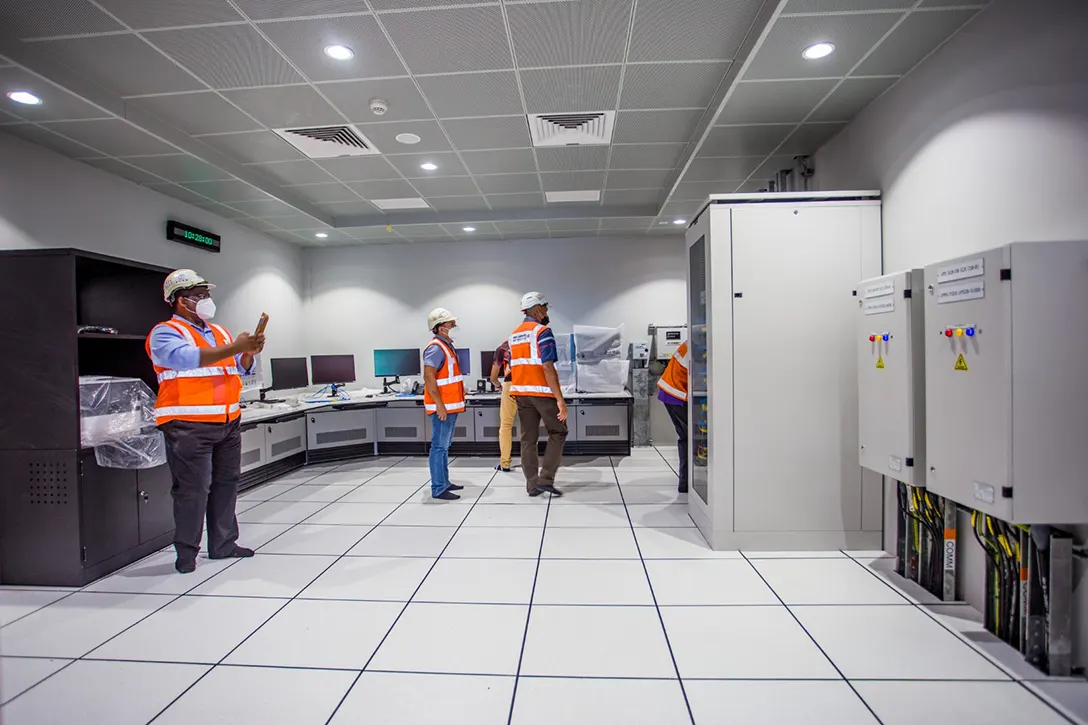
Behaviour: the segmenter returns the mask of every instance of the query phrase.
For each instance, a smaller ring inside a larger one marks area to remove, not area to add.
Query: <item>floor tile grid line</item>
[[[426,573],[394,619],[363,667],[359,670],[351,685],[340,699],[327,720],[326,725],[332,722],[361,677],[382,647],[397,624],[443,555],[479,502],[479,497],[469,505],[469,510],[455,529],[450,539],[443,547]],[[494,472],[483,489],[484,492],[491,486],[496,474]],[[378,529],[379,524],[371,530]],[[337,561],[343,558],[339,557]]]
[[[1083,721],[1074,717],[1063,708],[1059,707],[1047,697],[1042,696],[1036,688],[1032,688],[1020,677],[1001,662],[984,651],[932,613],[927,607],[920,603],[913,603],[918,610],[955,638],[998,669],[1065,720],[1076,725],[1083,725]],[[853,557],[848,557],[861,568],[893,590],[898,591],[890,582]]]
[[[883,725],[883,721],[879,717],[875,711],[847,678],[839,667],[796,615],[753,563],[741,552],[742,557],[770,590],[810,640],[831,665],[842,679],[863,704],[873,717],[876,722]]]
[[[646,561],[642,554],[635,528],[624,498],[622,486],[620,486],[620,492],[628,522],[629,527],[647,582],[654,608],[659,621],[669,654],[691,723],[696,725],[694,715],[683,680],[680,674],[679,668],[663,617],[649,573]],[[613,474],[616,478],[617,484],[619,486],[618,475],[613,468]]]

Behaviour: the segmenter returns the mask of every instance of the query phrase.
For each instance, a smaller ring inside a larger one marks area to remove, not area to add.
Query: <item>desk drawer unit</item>
[[[269,463],[279,461],[307,450],[308,442],[307,420],[305,415],[299,415],[292,419],[265,424],[267,458]]]
[[[343,410],[309,414],[306,420],[307,443],[309,451],[360,445],[374,442],[376,430],[376,413],[382,411],[369,410]]]
[[[266,443],[266,424],[253,424],[243,425],[241,435],[241,473],[245,473],[265,465],[268,461]]]

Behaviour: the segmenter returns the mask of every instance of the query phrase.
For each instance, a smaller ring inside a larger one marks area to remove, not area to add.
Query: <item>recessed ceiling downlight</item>
[[[412,133],[403,133],[396,135],[395,139],[400,143],[410,145],[418,144],[421,140],[420,136]]]
[[[13,91],[6,94],[11,100],[24,105],[39,105],[43,102],[38,96],[26,91]]]
[[[821,42],[808,47],[804,50],[802,54],[805,59],[814,60],[824,58],[832,54],[836,47],[831,43],[825,42]]]
[[[471,226],[465,226],[467,227],[463,227],[463,231],[471,233],[476,231],[476,228]]]
[[[421,163],[420,168],[426,171],[432,171],[437,170],[438,166],[431,162],[426,162],[422,164]]]
[[[325,54],[334,60],[345,61],[352,59],[354,56],[354,52],[348,47],[340,45],[329,45],[324,50]]]
[[[319,232],[320,233],[315,233],[315,238],[320,239],[324,239],[328,238],[329,235],[327,233]]]
[[[686,220],[682,218],[678,218],[673,220],[672,224],[677,225],[681,225],[686,223]]]

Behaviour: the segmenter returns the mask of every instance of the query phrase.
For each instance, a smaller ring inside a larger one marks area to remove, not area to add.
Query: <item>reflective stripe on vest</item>
[[[233,404],[228,406],[219,405],[201,406],[175,406],[160,408],[155,408],[156,418],[173,418],[185,416],[221,416],[225,417],[231,414],[240,412],[240,404]]]
[[[540,356],[539,339],[547,327],[535,321],[525,321],[509,337],[511,382],[509,393],[515,396],[555,397],[544,373],[544,363]]]
[[[688,397],[687,391],[688,381],[688,350],[687,343],[683,342],[672,357],[657,384],[658,388],[676,399],[687,402]]]
[[[431,345],[439,345],[445,354],[445,363],[441,370],[436,370],[436,382],[443,405],[448,413],[457,413],[465,410],[465,397],[462,374],[460,370],[459,363],[455,350],[444,341],[437,337],[432,340]],[[425,387],[424,394],[424,405],[426,413],[437,413],[437,404]]]
[[[517,385],[511,384],[509,391],[513,393],[542,394],[550,396],[553,394],[550,386]]]
[[[233,366],[225,367],[206,367],[187,370],[167,370],[157,375],[158,382],[180,378],[186,378],[209,377],[225,375],[240,375],[239,370]]]
[[[241,380],[233,357],[227,357],[213,364],[188,370],[176,370],[153,365],[159,385],[155,411],[156,421],[160,425],[176,419],[194,422],[223,423],[235,420],[240,417]],[[227,331],[218,325],[209,325],[214,339],[212,344],[202,335],[195,335],[189,324],[175,318],[162,323],[179,333],[187,342],[199,350],[230,345],[233,339]],[[151,354],[149,334],[145,347],[149,358]]]

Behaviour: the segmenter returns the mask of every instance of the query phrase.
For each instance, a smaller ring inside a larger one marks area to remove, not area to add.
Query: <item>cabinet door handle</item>
[[[140,496],[144,502],[148,502],[149,498],[148,494],[144,491],[140,491],[139,496],[140,494]]]
[[[271,426],[267,427],[267,433],[272,433],[273,431],[272,427]]]

